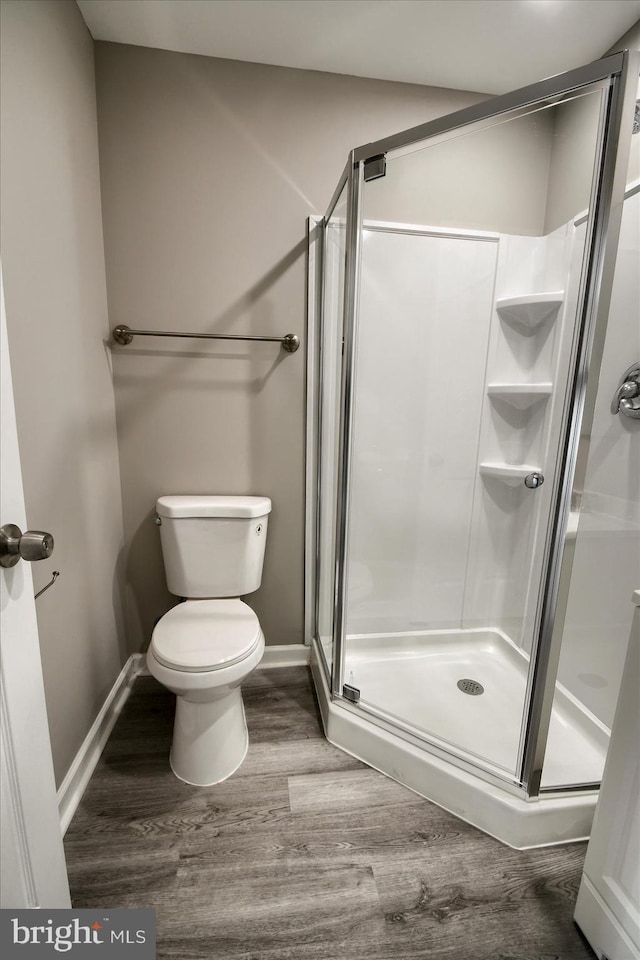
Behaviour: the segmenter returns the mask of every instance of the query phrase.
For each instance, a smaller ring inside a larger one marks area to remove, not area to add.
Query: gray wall
[[[207,58],[99,42],[96,57],[102,191],[110,321],[148,328],[281,335],[289,331],[305,337],[305,218],[324,212],[352,147],[484,99],[481,95]],[[165,589],[158,534],[152,519],[155,500],[159,494],[217,492],[269,495],[273,501],[262,589],[248,599],[258,613],[269,645],[303,641],[304,485],[304,349],[285,357],[276,345],[209,345],[176,341],[139,340],[113,354],[127,549],[128,612],[132,650],[149,639],[153,623],[174,601]]]
[[[1,92],[2,96],[2,262],[28,525],[53,532],[56,550],[50,560],[33,565],[36,590],[50,578],[53,568],[62,572],[55,586],[36,601],[49,722],[57,780],[61,781],[121,668],[125,646],[122,630],[120,556],[123,534],[113,394],[108,355],[103,344],[108,327],[99,185],[93,44],[75,3],[68,0],[2,2]]]
[[[587,209],[589,203],[602,99],[601,94],[596,91],[568,101],[553,110],[554,120],[548,196],[545,223],[545,232],[550,232]],[[640,50],[640,20],[604,55],[611,54],[624,49]],[[639,154],[639,137],[633,137],[632,142],[628,179],[628,183],[638,177],[640,171]]]
[[[603,54],[603,56],[627,49],[634,50],[640,50],[640,18],[612,47]]]
[[[561,104],[551,111],[554,120],[548,196],[545,221],[545,233],[550,233],[588,209],[597,144],[602,100],[601,91],[594,91]]]
[[[543,234],[548,185],[553,123],[552,111],[546,110],[500,122],[461,137],[457,137],[408,153],[388,153],[386,177],[365,184],[363,207],[365,219],[415,223],[437,227],[498,232],[508,234],[539,236]]]
[[[632,136],[629,164],[627,179],[627,184],[640,178],[640,134]],[[630,30],[620,38],[618,42],[610,52],[625,49],[640,51],[640,20],[638,20]],[[639,79],[637,96],[640,101],[640,81]]]

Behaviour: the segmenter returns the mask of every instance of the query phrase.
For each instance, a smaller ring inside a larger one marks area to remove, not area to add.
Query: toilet
[[[261,583],[270,501],[267,497],[239,496],[162,496],[157,500],[156,507],[168,591],[184,599],[157,622],[147,654],[148,671],[177,696],[170,764],[175,776],[191,785],[208,786],[225,780],[241,766],[248,748],[248,733],[240,685],[256,667],[263,656],[265,641],[256,613],[238,598],[257,590]]]

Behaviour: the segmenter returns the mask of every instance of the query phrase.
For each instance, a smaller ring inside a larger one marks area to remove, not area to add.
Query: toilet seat
[[[214,671],[231,666],[247,658],[258,646],[263,635],[257,616],[249,606],[238,599],[202,599],[185,601],[173,608],[159,620],[153,632],[151,648],[156,659],[167,668],[194,673]]]

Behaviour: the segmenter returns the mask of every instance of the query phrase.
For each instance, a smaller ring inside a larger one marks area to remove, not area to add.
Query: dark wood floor
[[[253,960],[534,960],[593,960],[593,954],[571,920],[586,847],[582,843],[518,853],[503,845],[331,746],[324,738],[307,668],[256,671],[243,688],[251,741],[246,762],[232,778],[213,788],[193,788],[175,779],[168,766],[174,698],[151,678],[139,678],[67,833],[65,845],[74,907],[154,907],[157,915],[158,958]]]

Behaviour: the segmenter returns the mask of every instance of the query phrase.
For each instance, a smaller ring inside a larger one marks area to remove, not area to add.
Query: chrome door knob
[[[540,486],[544,483],[544,477],[541,473],[533,472],[525,477],[524,482],[525,486],[530,489],[535,489]]]
[[[31,562],[46,559],[51,556],[54,548],[54,539],[50,533],[42,531],[27,531],[23,534],[19,527],[13,524],[5,524],[0,529],[0,566],[5,567],[13,567],[21,558]]]

